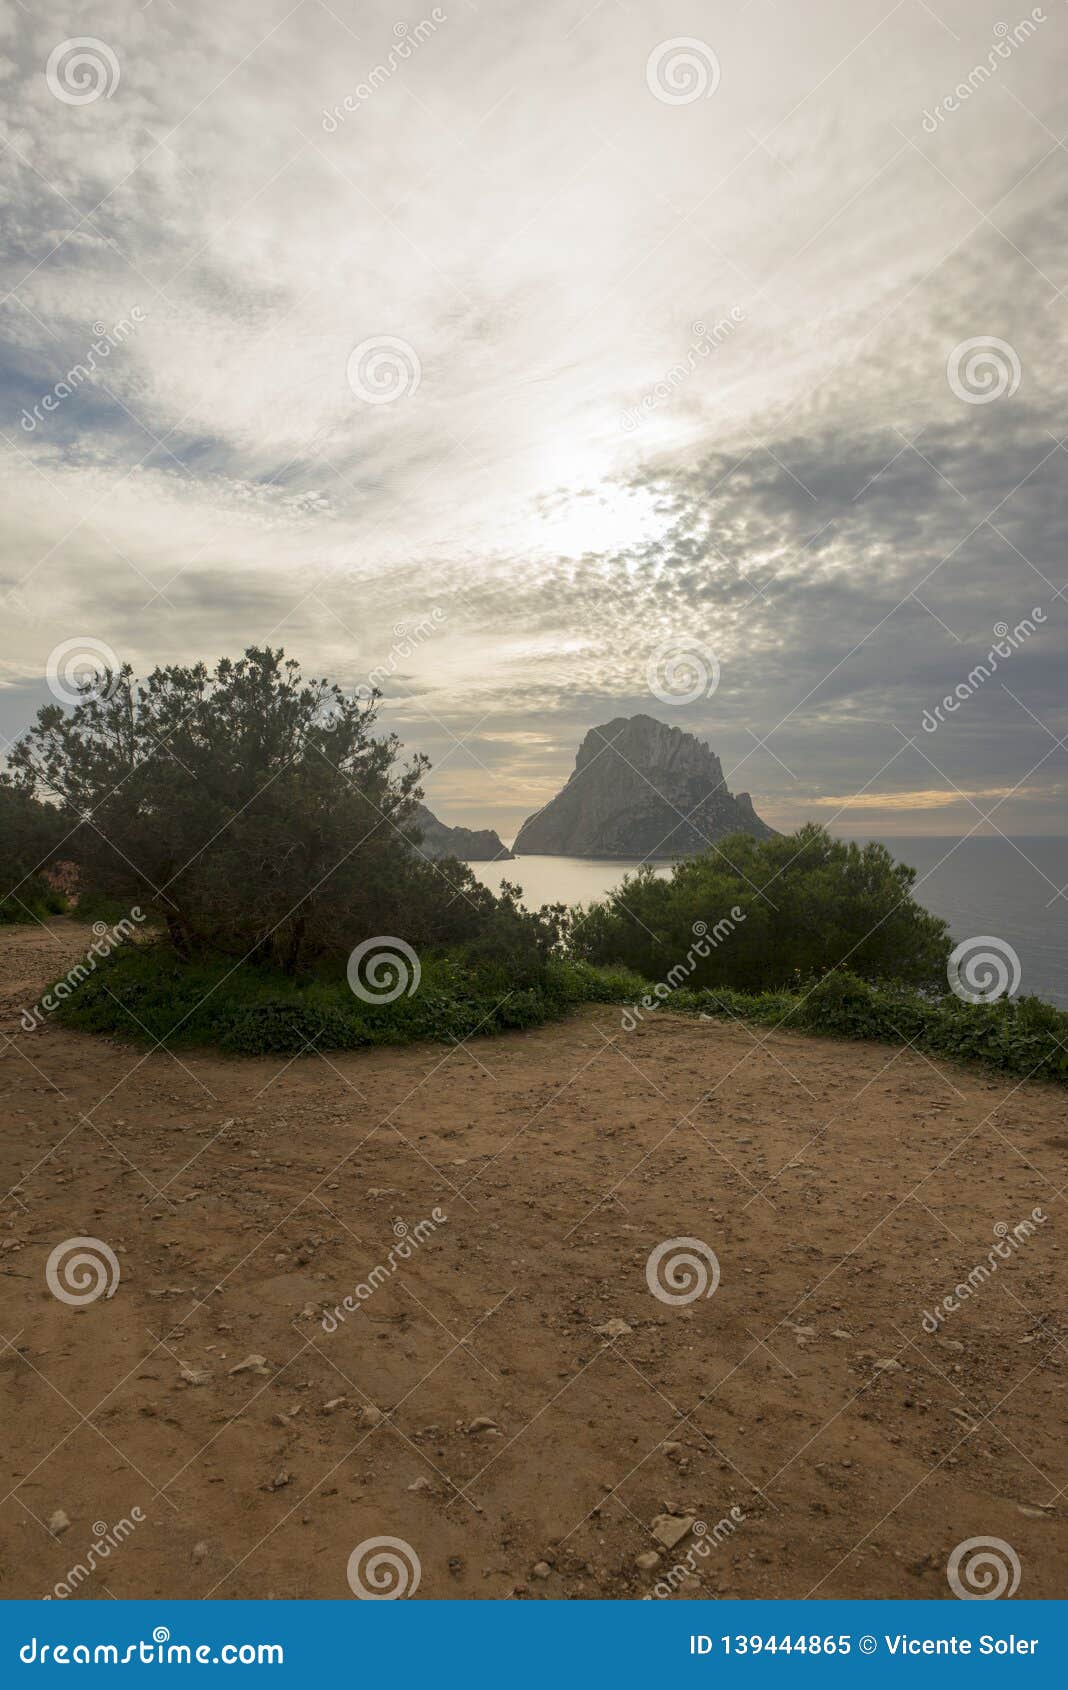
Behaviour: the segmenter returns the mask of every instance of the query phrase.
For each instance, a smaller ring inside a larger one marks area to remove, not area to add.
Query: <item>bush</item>
[[[474,967],[463,953],[424,958],[418,992],[386,1004],[368,1004],[355,997],[343,975],[297,980],[278,971],[238,966],[226,958],[182,960],[167,943],[127,944],[108,956],[53,1013],[67,1026],[167,1048],[214,1046],[234,1055],[293,1055],[426,1040],[449,1042],[542,1024],[561,1018],[579,1004],[599,1002],[633,1006],[648,998],[650,1007],[847,1039],[905,1042],[940,1057],[976,1061],[1014,1075],[1068,1083],[1068,1013],[1033,998],[975,1006],[950,996],[935,999],[899,985],[873,985],[846,971],[834,971],[805,991],[749,993],[731,988],[674,991],[662,1005],[650,995],[650,983],[626,969],[557,958],[546,960],[536,981],[518,986],[503,982],[497,966]]]
[[[104,894],[95,889],[77,889],[73,898],[73,913],[77,921],[88,923],[103,923],[112,928],[131,918],[131,906],[113,897]]]
[[[352,1048],[358,1044],[372,1042],[354,1022],[350,1025],[341,1014],[281,1000],[268,1000],[252,1008],[238,1011],[221,1031],[219,1041],[222,1049],[232,1054],[298,1054],[307,1050]]]
[[[418,992],[381,1004],[367,1004],[354,996],[343,974],[297,980],[278,971],[235,966],[225,957],[184,961],[164,942],[123,946],[97,965],[96,969],[54,1013],[63,1024],[136,1042],[160,1043],[167,1048],[212,1045],[236,1055],[286,1054],[428,1040],[452,1042],[472,1036],[539,1025],[562,1016],[577,1003],[621,1000],[643,985],[625,973],[557,959],[546,961],[537,980],[519,986],[503,981],[496,966],[473,967],[464,954],[424,958]]]
[[[691,990],[730,986],[750,993],[788,988],[843,966],[867,981],[896,979],[913,986],[943,988],[950,941],[946,924],[920,907],[911,896],[916,871],[895,863],[885,846],[834,841],[821,826],[807,825],[795,835],[761,839],[735,834],[697,857],[678,863],[667,880],[646,869],[626,878],[617,891],[576,918],[570,939],[575,954],[597,964],[621,962],[647,978]]]
[[[950,995],[935,999],[896,985],[875,986],[844,970],[824,978],[806,994],[761,995],[727,991],[673,994],[671,1007],[843,1038],[902,1043],[955,1060],[972,1060],[1014,1075],[1068,1083],[1068,1014],[1036,998],[1004,999],[988,1004],[970,1004]]]
[[[28,923],[45,918],[49,915],[63,913],[68,907],[67,900],[41,876],[30,876],[13,882],[15,889],[0,899],[0,925]]]

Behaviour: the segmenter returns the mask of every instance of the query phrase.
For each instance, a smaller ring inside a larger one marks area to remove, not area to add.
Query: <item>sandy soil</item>
[[[676,1596],[950,1597],[946,1560],[963,1539],[996,1536],[1020,1559],[1019,1597],[1062,1597],[1068,1589],[1065,1483],[1065,1092],[934,1064],[907,1050],[840,1044],[665,1016],[623,1034],[617,1010],[592,1009],[563,1025],[452,1049],[430,1046],[287,1062],[153,1054],[47,1026],[24,1034],[18,1012],[83,951],[87,930],[62,919],[45,928],[0,929],[3,1203],[0,1207],[3,1597],[45,1595],[87,1556],[97,1526],[134,1528],[78,1589],[91,1597],[349,1597],[349,1554],[368,1538],[400,1538],[420,1563],[419,1597],[639,1597],[677,1565]],[[45,1266],[55,1246],[78,1235],[103,1240],[121,1265],[114,1293],[77,1308],[48,1290]],[[659,1243],[695,1237],[716,1253],[722,1277],[713,1295],[669,1306],[649,1290],[645,1264]],[[1014,1226],[1038,1206],[1048,1218],[933,1336],[920,1317],[988,1256],[997,1222]],[[439,1209],[447,1216],[333,1333],[319,1319],[389,1257],[398,1220],[412,1229]],[[668,1551],[650,1529],[659,1516],[699,1522]]]

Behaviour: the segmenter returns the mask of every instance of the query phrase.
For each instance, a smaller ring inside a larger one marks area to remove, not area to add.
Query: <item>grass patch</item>
[[[449,954],[423,958],[419,990],[387,1004],[368,1004],[354,996],[342,972],[301,981],[220,958],[184,963],[164,941],[123,945],[104,960],[54,1013],[68,1027],[171,1048],[213,1046],[233,1055],[288,1055],[429,1040],[444,1043],[552,1022],[582,1003],[639,1004],[652,986],[629,969],[570,960],[550,960],[520,982],[506,967]],[[870,984],[847,972],[832,972],[807,992],[748,993],[726,988],[671,992],[660,1008],[840,1038],[911,1045],[932,1055],[978,1063],[1011,1074],[1068,1084],[1068,1014],[1033,997],[973,1006],[950,995],[934,998],[904,987]]]
[[[337,1050],[427,1040],[447,1042],[547,1023],[581,1003],[620,1001],[644,989],[644,983],[626,970],[566,961],[550,961],[520,984],[498,965],[469,963],[451,956],[423,958],[419,990],[385,1005],[366,1004],[352,994],[343,973],[301,981],[222,958],[184,963],[167,944],[159,943],[124,945],[104,961],[54,1013],[67,1026],[139,1042],[164,1043],[168,1048],[214,1046],[238,1055],[295,1054],[308,1050]]]
[[[907,1043],[930,1054],[965,1061],[975,1061],[1007,1073],[1068,1084],[1068,1013],[1033,997],[973,1005],[950,995],[935,999],[902,987],[871,985],[845,971],[828,974],[808,993],[745,993],[724,989],[674,993],[669,1000],[670,1008],[849,1039],[865,1039],[900,1045]]]

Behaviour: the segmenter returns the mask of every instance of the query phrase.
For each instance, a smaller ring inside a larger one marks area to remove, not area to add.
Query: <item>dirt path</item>
[[[18,1012],[83,952],[88,930],[62,919],[47,928],[0,929],[2,1157],[0,1204],[3,1597],[44,1595],[86,1559],[98,1525],[125,1538],[77,1588],[94,1597],[347,1597],[349,1554],[368,1538],[400,1538],[421,1564],[420,1597],[638,1597],[671,1578],[679,1596],[948,1597],[947,1557],[963,1539],[999,1537],[1020,1560],[1020,1597],[1062,1596],[1068,1586],[1065,1431],[1066,1092],[996,1079],[877,1045],[847,1045],[666,1016],[623,1034],[617,1010],[593,1009],[562,1025],[451,1049],[427,1046],[284,1062],[154,1054],[46,1026],[25,1034]],[[45,1267],[55,1246],[75,1236],[103,1240],[121,1268],[114,1292],[78,1308],[49,1291]],[[645,1264],[657,1244],[688,1237],[714,1250],[722,1277],[714,1294],[674,1306],[651,1292]],[[1047,1217],[931,1336],[920,1320],[1036,1207]],[[700,1523],[668,1551],[649,1528],[662,1515]],[[358,1309],[326,1332],[320,1314],[349,1295]],[[426,1223],[407,1260],[396,1259],[400,1228]],[[378,1264],[370,1296],[355,1297]]]

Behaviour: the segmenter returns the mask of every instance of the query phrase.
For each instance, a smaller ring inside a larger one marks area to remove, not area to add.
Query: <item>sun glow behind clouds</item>
[[[579,558],[588,554],[611,553],[618,550],[632,550],[664,535],[670,520],[658,507],[654,495],[645,488],[626,488],[609,483],[593,488],[562,489],[537,503],[520,526],[515,544],[523,549],[550,555]]]

